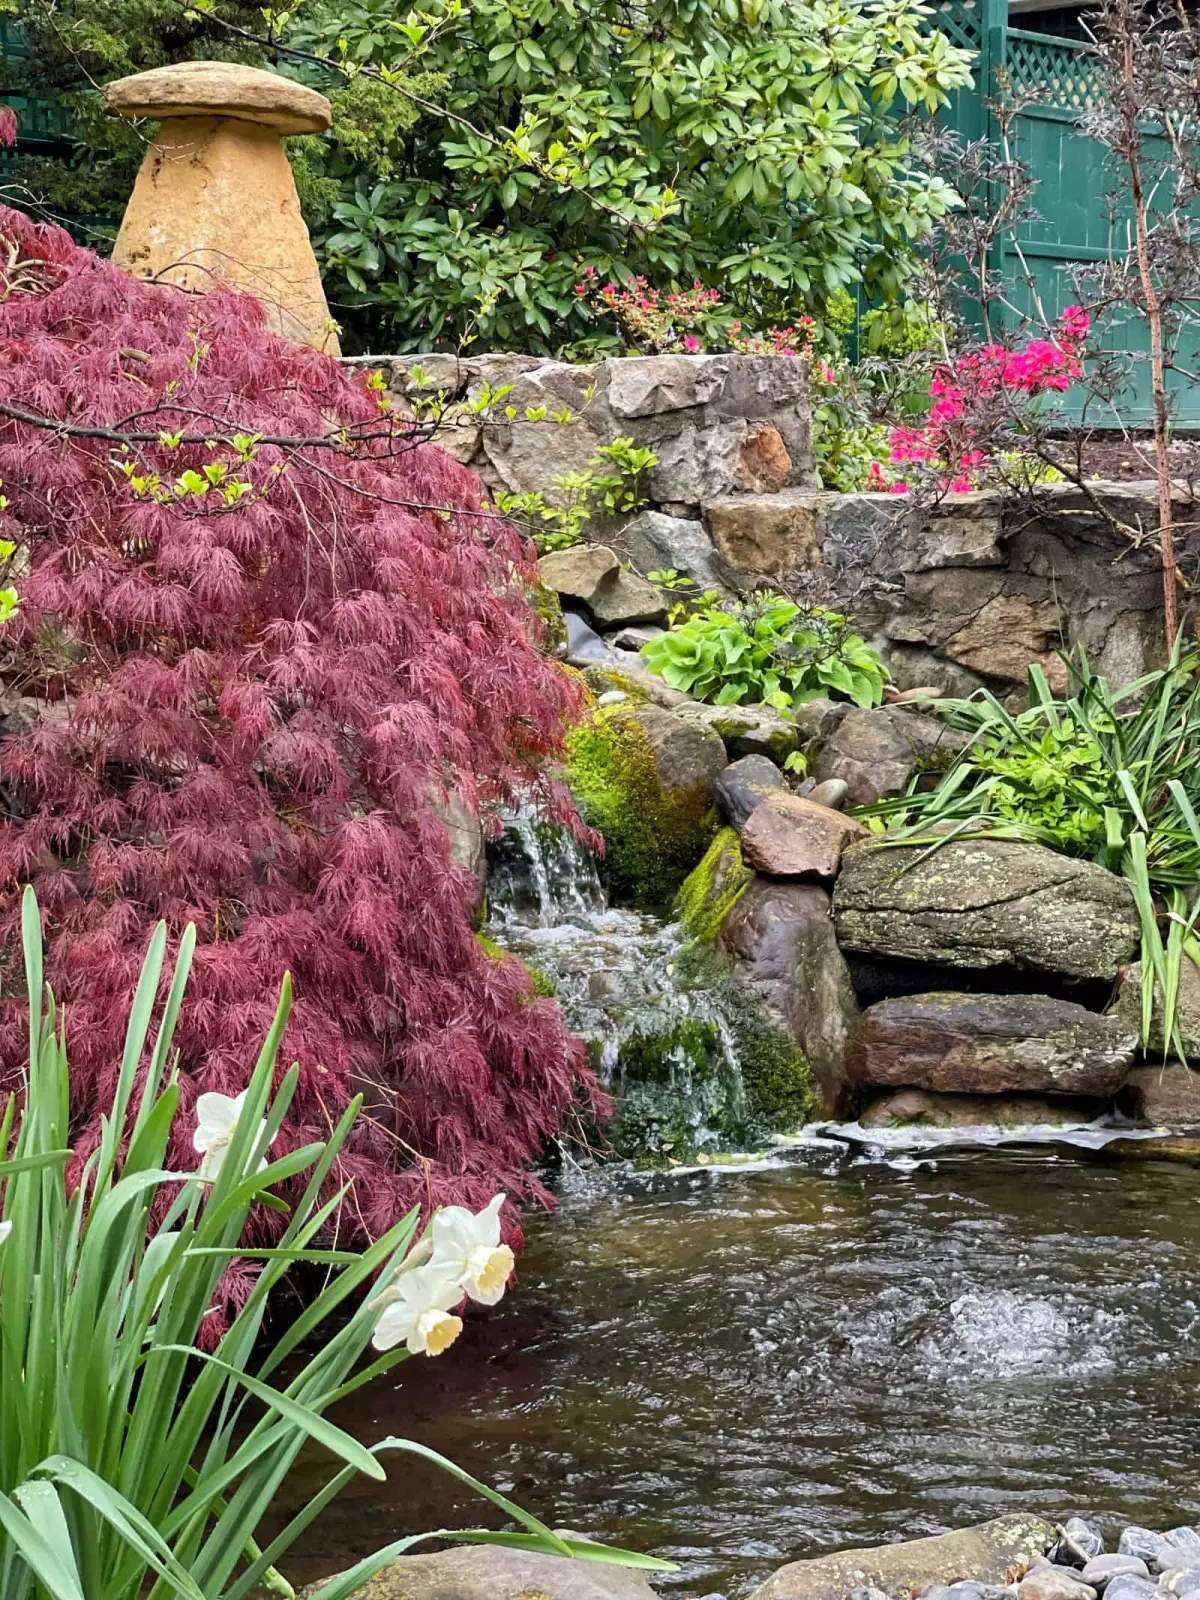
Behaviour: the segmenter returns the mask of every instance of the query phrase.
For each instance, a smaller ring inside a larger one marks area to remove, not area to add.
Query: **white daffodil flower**
[[[193,1138],[193,1148],[202,1155],[198,1176],[214,1181],[219,1175],[236,1130],[248,1090],[232,1097],[215,1092],[203,1093],[196,1102],[197,1125]],[[259,1165],[259,1171],[269,1165],[265,1157]],[[266,1126],[265,1121],[260,1124],[260,1132]]]
[[[405,1272],[379,1298],[385,1306],[376,1325],[371,1342],[375,1349],[385,1352],[404,1340],[410,1353],[437,1356],[456,1340],[462,1329],[462,1319],[450,1313],[463,1297],[462,1286],[431,1264]]]
[[[11,1220],[0,1221],[0,1243],[4,1242],[12,1231],[14,1225]]]
[[[484,1210],[476,1214],[464,1207],[452,1206],[436,1212],[432,1223],[433,1267],[454,1276],[471,1299],[485,1305],[495,1305],[502,1297],[515,1264],[512,1249],[501,1243],[500,1211],[506,1197],[503,1193],[496,1195]]]

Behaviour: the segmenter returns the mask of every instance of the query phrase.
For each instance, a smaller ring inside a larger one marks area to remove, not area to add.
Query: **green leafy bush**
[[[1200,913],[1200,696],[1200,650],[1178,643],[1168,666],[1117,690],[1091,669],[1084,652],[1064,657],[1069,679],[1067,699],[1055,700],[1040,667],[1029,669],[1030,709],[1012,714],[986,689],[969,699],[937,702],[942,718],[971,736],[969,744],[951,763],[935,789],[880,802],[863,813],[888,824],[887,842],[908,843],[923,835],[936,844],[965,831],[1034,840],[1066,854],[1089,858],[1127,877],[1142,923],[1143,1041],[1148,1042],[1156,988],[1165,1007],[1167,1044],[1183,1055],[1174,1018],[1181,960],[1186,956],[1200,964],[1200,941],[1194,936]]]
[[[296,1065],[277,1074],[278,1053],[291,1005],[288,979],[268,1038],[240,1095],[202,1094],[195,1105],[195,1170],[174,1172],[165,1165],[173,1124],[182,1107],[171,1047],[196,938],[189,927],[168,985],[164,965],[167,931],[159,924],[141,972],[101,1142],[76,1164],[68,1144],[71,1098],[64,1024],[48,988],[43,1012],[43,950],[37,902],[26,888],[22,921],[29,1000],[29,1064],[19,1118],[13,1097],[0,1115],[0,1593],[11,1600],[244,1600],[265,1588],[288,1597],[294,1593],[275,1565],[331,1499],[359,1474],[385,1479],[382,1459],[399,1452],[445,1469],[517,1520],[521,1533],[451,1532],[436,1536],[644,1565],[662,1564],[565,1539],[422,1444],[390,1436],[366,1448],[323,1416],[333,1403],[418,1351],[436,1355],[462,1328],[454,1310],[465,1296],[494,1304],[512,1269],[512,1252],[500,1243],[499,1196],[478,1216],[460,1207],[437,1212],[423,1236],[414,1210],[362,1253],[317,1248],[354,1186],[339,1181],[339,1156],[361,1101],[351,1103],[327,1140],[271,1156],[299,1079]],[[261,1551],[254,1540],[258,1525],[303,1448],[314,1441],[332,1457],[329,1481]],[[296,1261],[317,1265],[324,1285],[274,1344],[262,1338],[270,1292]],[[399,1539],[316,1589],[316,1600],[345,1600],[388,1562],[429,1535]],[[222,1279],[230,1270],[241,1273],[241,1308],[213,1349],[202,1348]],[[249,1212],[264,1205],[286,1218],[273,1249],[242,1247]],[[380,1354],[360,1367],[369,1345]]]
[[[887,673],[879,656],[853,629],[849,618],[821,608],[806,609],[773,591],[758,591],[743,603],[727,609],[708,608],[641,648],[648,667],[669,685],[716,704],[765,703],[782,711],[822,695],[839,695],[863,707],[879,705]]]
[[[659,462],[652,450],[636,446],[630,437],[617,437],[610,445],[598,446],[586,471],[556,475],[552,480],[551,498],[541,490],[519,492],[495,491],[494,498],[497,509],[531,538],[540,554],[572,548],[583,538],[584,525],[596,511],[616,516],[632,514],[645,503],[645,476]]]

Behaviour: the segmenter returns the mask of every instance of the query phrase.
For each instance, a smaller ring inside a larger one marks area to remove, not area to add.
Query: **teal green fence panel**
[[[1080,116],[1104,103],[1103,71],[1081,42],[1006,26],[1006,0],[977,0],[987,11],[980,22],[974,3],[964,12],[963,0],[947,0],[932,19],[958,42],[979,49],[975,89],[960,92],[943,116],[965,138],[996,137],[995,117],[987,109],[1003,82],[1022,108],[1011,129],[1013,156],[1024,164],[1033,181],[1032,209],[1037,215],[1019,226],[1015,236],[1005,240],[992,266],[1002,279],[1008,308],[998,314],[1014,326],[1026,317],[1053,319],[1078,296],[1072,274],[1077,267],[1123,258],[1132,246],[1127,214],[1109,198],[1122,192],[1119,177],[1109,166],[1106,150],[1078,130]],[[1102,345],[1126,376],[1117,405],[1106,409],[1089,400],[1087,418],[1098,426],[1146,426],[1152,418],[1145,324],[1132,316],[1107,318]],[[1190,379],[1200,372],[1200,331],[1187,329],[1176,356],[1183,371],[1168,375],[1176,426],[1200,427],[1200,385]],[[1072,393],[1066,410],[1078,418],[1082,398]],[[1155,166],[1155,142],[1147,141],[1147,161]]]

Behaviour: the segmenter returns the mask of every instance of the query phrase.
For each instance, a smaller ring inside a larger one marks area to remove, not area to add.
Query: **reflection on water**
[[[551,1522],[678,1560],[682,1592],[742,1594],[782,1561],[832,1547],[931,1532],[1029,1506],[1060,1517],[1077,1508],[1169,1527],[1200,1517],[1197,1380],[1200,1374],[1200,1173],[1170,1166],[1006,1151],[899,1164],[824,1158],[758,1172],[579,1181],[553,1218],[533,1221],[516,1291],[438,1361],[406,1363],[392,1380],[353,1397],[334,1418],[368,1441],[393,1431],[421,1439],[492,1481]],[[327,1512],[292,1567],[303,1580],[335,1569],[408,1530],[486,1522],[467,1492],[418,1464],[393,1466],[388,1486],[362,1482]],[[315,1460],[295,1474],[296,1499],[325,1477]]]

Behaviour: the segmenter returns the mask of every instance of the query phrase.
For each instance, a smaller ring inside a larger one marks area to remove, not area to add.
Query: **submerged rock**
[[[1106,1097],[1114,1094],[1133,1058],[1137,1036],[1118,1018],[1097,1015],[1074,1003],[1041,996],[940,992],[882,1001],[861,1014],[847,1044],[846,1071],[852,1081],[974,1094],[1032,1091]]]
[[[655,1600],[655,1592],[637,1570],[571,1558],[522,1552],[487,1546],[458,1547],[436,1553],[400,1557],[352,1592],[348,1600],[535,1600],[648,1600]],[[301,1600],[317,1592],[321,1583],[302,1591]]]
[[[978,1581],[997,1585],[1007,1582],[1014,1569],[1022,1569],[1044,1552],[1055,1539],[1052,1525],[1033,1515],[1008,1515],[972,1528],[911,1541],[854,1549],[786,1565],[773,1574],[754,1594],[751,1600],[842,1600],[851,1589],[867,1586],[878,1589],[892,1600],[907,1600],[910,1592],[934,1582],[952,1583],[969,1574]]]
[[[838,811],[785,792],[771,793],[756,807],[742,828],[742,845],[747,861],[758,870],[772,876],[834,878],[838,872],[845,847],[869,834],[864,825]]]
[[[1134,954],[1140,941],[1140,926],[1132,894],[1126,882],[1091,862],[1064,857],[1040,845],[1013,840],[972,838],[951,840],[933,850],[927,845],[883,848],[867,841],[846,851],[833,905],[839,940],[849,950],[975,968],[1009,965],[1080,977],[1111,978]]]

